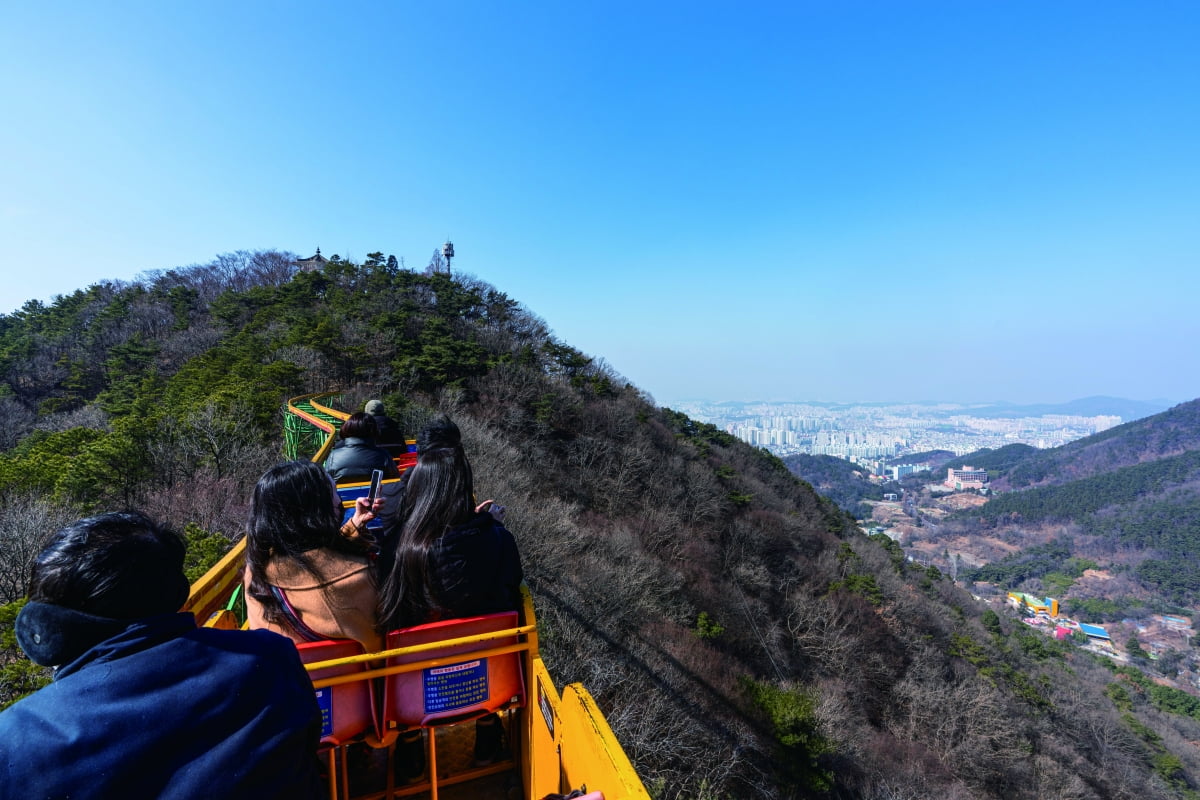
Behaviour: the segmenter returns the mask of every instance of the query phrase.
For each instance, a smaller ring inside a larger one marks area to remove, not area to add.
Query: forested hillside
[[[1051,450],[1014,452],[1000,461],[987,459],[1010,448],[968,456],[1001,476],[994,485],[1022,485],[1028,487],[998,494],[977,510],[960,513],[949,529],[960,532],[1001,530],[1007,526],[1072,525],[1072,547],[1105,568],[1114,564],[1130,569],[1149,597],[1172,603],[1200,603],[1200,401],[1190,401],[1159,414]],[[983,580],[987,570],[969,575]]]
[[[964,457],[951,460],[937,473],[940,478],[945,478],[949,469],[962,469],[969,465],[975,468],[987,470],[990,476],[1002,475],[1017,465],[1030,458],[1040,451],[1031,446],[1019,442],[999,448],[979,450]]]
[[[862,468],[844,459],[823,455],[796,454],[783,458],[784,462],[791,472],[809,483],[821,495],[831,500],[841,508],[857,518],[861,519],[869,516],[870,509],[863,500],[882,500],[885,492],[899,492],[899,484],[873,484],[863,472]]]
[[[1175,406],[1162,413],[1120,425],[1059,447],[1031,453],[1003,470],[996,488],[1020,488],[1048,484],[1059,484],[1113,471],[1117,469],[1200,449],[1200,399]]]
[[[452,414],[463,430],[480,494],[507,504],[539,615],[542,650],[557,682],[583,681],[592,691],[653,795],[662,798],[1114,798],[1196,797],[1200,727],[1185,703],[1160,701],[1153,687],[981,605],[935,570],[915,565],[885,536],[866,538],[848,515],[790,474],[780,460],[653,402],[602,362],[556,339],[541,320],[499,290],[476,279],[399,270],[376,252],[362,264],[334,260],[320,272],[297,273],[290,253],[237,253],[205,265],[151,274],[133,284],[104,284],[0,318],[0,555],[0,692],[9,700],[37,678],[15,650],[10,627],[30,556],[46,531],[78,514],[134,505],[186,529],[197,571],[239,535],[251,485],[280,455],[281,403],[291,395],[336,388],[347,410],[380,396],[410,432],[438,410]]]

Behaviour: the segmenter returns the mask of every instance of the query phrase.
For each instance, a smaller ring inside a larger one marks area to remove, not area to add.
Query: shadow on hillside
[[[664,695],[679,711],[731,747],[741,750],[744,743],[739,739],[737,732],[724,723],[714,711],[724,710],[729,718],[740,718],[759,735],[771,740],[773,732],[761,722],[747,717],[745,709],[660,647],[636,634],[628,634],[672,667],[675,674],[680,680],[674,683],[632,652],[627,645],[599,627],[570,603],[538,581],[527,576],[534,594],[551,602],[560,611],[573,619],[604,643],[612,651],[620,655],[622,662],[637,670]],[[710,711],[706,712],[702,706],[688,697],[678,686],[683,683],[705,698]]]

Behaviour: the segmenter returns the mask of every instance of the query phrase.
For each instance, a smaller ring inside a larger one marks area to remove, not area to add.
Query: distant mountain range
[[[981,406],[970,406],[971,413],[976,416],[995,418],[1009,418],[1032,417],[1051,415],[1094,416],[1119,416],[1124,421],[1130,421],[1150,416],[1162,412],[1171,406],[1166,400],[1139,401],[1105,396],[1093,396],[1058,404],[1042,404],[1020,405],[1002,402]]]
[[[1026,451],[998,475],[1002,480],[998,488],[1017,488],[1046,484],[1055,485],[1114,471],[1118,469],[1178,455],[1186,451],[1200,449],[1200,400],[1193,400],[1157,414],[1132,421],[1052,449]]]

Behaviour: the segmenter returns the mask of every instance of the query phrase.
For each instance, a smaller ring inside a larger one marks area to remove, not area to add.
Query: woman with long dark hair
[[[447,418],[441,418],[418,434],[418,463],[405,473],[407,479],[399,521],[384,546],[380,614],[387,631],[436,621],[519,609],[523,573],[514,537],[502,524],[504,509],[488,501],[476,507],[474,499],[473,474],[462,446],[459,428]],[[480,766],[496,759],[503,748],[502,728],[497,714],[489,714],[476,721],[475,760]],[[402,740],[399,752],[405,776],[411,778],[422,771],[419,733]]]
[[[475,505],[472,469],[461,445],[461,435],[455,423],[443,417],[420,433],[417,464],[407,472],[403,505],[395,531],[391,532],[383,563],[385,572],[381,595],[381,618],[388,630],[434,621],[517,609],[520,604],[519,588],[523,575],[515,540],[502,523],[503,509],[490,503]]]
[[[360,641],[368,653],[383,649],[377,622],[378,595],[372,561],[372,539],[365,533],[367,524],[383,507],[382,498],[370,505],[364,497],[357,501],[354,515],[343,525],[341,503],[332,480],[320,465],[306,461],[295,461],[274,466],[259,479],[252,496],[247,534],[245,584],[250,627],[273,630],[299,642],[330,638],[348,638]]]

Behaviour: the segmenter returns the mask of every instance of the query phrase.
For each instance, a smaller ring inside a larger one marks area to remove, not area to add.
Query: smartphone
[[[372,471],[371,485],[367,497],[368,503],[373,503],[379,494],[380,487],[383,477],[383,470],[376,469]]]

